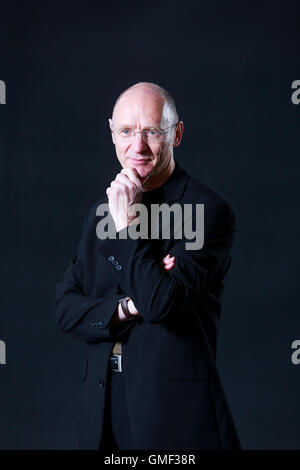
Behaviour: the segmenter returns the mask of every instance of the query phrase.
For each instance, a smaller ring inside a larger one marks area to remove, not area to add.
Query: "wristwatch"
[[[137,315],[131,314],[128,308],[128,302],[130,299],[131,298],[127,296],[119,300],[121,304],[122,310],[124,314],[128,321],[129,320],[133,320],[135,319]]]

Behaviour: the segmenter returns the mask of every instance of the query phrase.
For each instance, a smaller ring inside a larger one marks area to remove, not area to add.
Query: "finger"
[[[164,264],[169,264],[174,262],[174,260],[172,259],[168,260],[164,260]]]
[[[165,266],[174,266],[175,265],[175,261],[171,261],[168,263],[164,263]]]
[[[162,260],[166,263],[170,263],[169,262],[174,260],[175,258],[176,257],[171,257],[169,258],[165,258]]]
[[[176,262],[171,261],[173,262],[167,263],[166,264],[165,262],[164,267],[169,267],[167,268],[174,267],[175,263]]]
[[[170,270],[175,266],[171,265],[167,265],[169,266],[164,266],[164,269],[166,270]]]
[[[138,191],[142,191],[142,184],[140,178],[135,175],[135,174],[129,171],[133,169],[123,169],[121,172],[121,174],[125,175],[125,177],[129,179],[136,187]]]
[[[110,187],[111,185],[111,189],[119,189],[123,191],[127,190],[126,189],[126,187],[123,182],[122,184],[120,181],[113,180],[115,181],[112,181]]]
[[[121,172],[123,172],[123,173],[132,175],[133,179],[134,178],[140,179],[138,171],[137,172],[136,168],[122,168]]]
[[[138,189],[136,184],[129,179],[127,175],[119,173],[116,177],[116,180],[114,181],[118,181],[124,184],[130,191],[134,190],[137,191]]]
[[[136,169],[134,168],[123,168],[121,171],[121,173],[126,175],[133,183],[135,183],[139,191],[143,190],[142,189],[142,185],[140,180],[139,175]]]
[[[108,193],[109,199],[116,200],[119,202],[117,203],[125,206],[123,207],[127,207],[129,203],[130,196],[129,196],[127,187],[122,183],[118,181],[112,181]]]

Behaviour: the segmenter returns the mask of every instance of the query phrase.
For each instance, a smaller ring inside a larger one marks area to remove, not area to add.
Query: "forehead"
[[[168,113],[166,104],[164,98],[160,95],[152,91],[140,89],[127,91],[119,100],[114,110],[114,122],[117,124],[129,124],[136,125],[134,124],[149,125],[161,125],[166,118]]]

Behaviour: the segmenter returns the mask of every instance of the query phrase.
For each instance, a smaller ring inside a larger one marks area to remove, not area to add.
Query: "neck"
[[[157,174],[151,174],[148,178],[146,177],[144,181],[142,183],[143,188],[143,192],[146,192],[151,191],[163,185],[168,179],[171,175],[175,167],[175,163],[173,159],[171,159],[165,167]]]

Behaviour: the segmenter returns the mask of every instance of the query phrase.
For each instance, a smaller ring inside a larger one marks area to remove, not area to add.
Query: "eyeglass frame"
[[[175,126],[181,121],[179,119],[177,122],[167,128],[163,129],[155,129],[163,136],[165,136],[168,131]],[[152,130],[150,129],[145,129],[141,131],[137,131],[133,129],[129,129],[133,131],[133,135],[129,137],[135,137],[137,133],[138,134],[142,134],[142,137],[144,141],[146,141],[144,137],[143,132],[147,130]],[[122,138],[122,137],[117,130],[111,129],[111,132],[115,133]],[[124,135],[123,137],[125,137]]]

